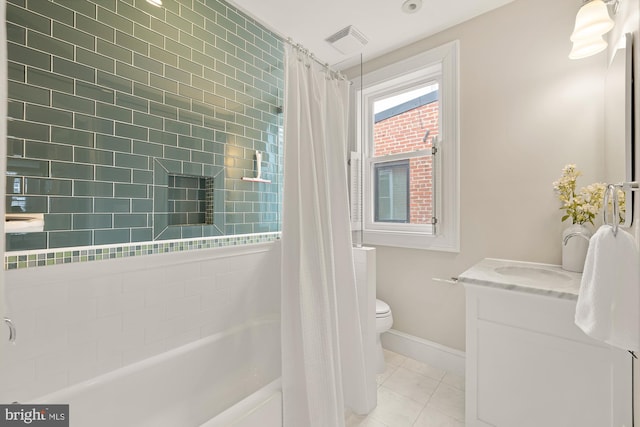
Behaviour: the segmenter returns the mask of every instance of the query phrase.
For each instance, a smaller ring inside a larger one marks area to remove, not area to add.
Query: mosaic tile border
[[[188,251],[233,246],[247,245],[271,242],[279,240],[281,236],[280,232],[265,233],[190,239],[185,239],[157,242],[135,243],[116,245],[110,245],[76,248],[66,248],[62,250],[44,250],[17,252],[12,252],[5,256],[4,265],[4,270],[13,270],[64,264],[143,256],[156,254]]]

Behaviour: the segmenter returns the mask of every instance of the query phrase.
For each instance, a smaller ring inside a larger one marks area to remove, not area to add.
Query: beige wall
[[[384,56],[364,63],[366,73],[453,40],[460,40],[461,250],[459,254],[384,247],[379,247],[377,254],[378,295],[391,305],[394,316],[394,329],[464,351],[465,339],[465,296],[463,286],[434,282],[432,278],[446,278],[457,275],[485,257],[493,257],[560,264],[560,235],[566,224],[560,223],[561,213],[551,185],[566,163],[577,163],[584,174],[578,185],[585,185],[599,179],[603,172],[601,156],[603,135],[603,89],[606,55],[602,54],[578,61],[570,61],[567,56],[571,47],[569,37],[581,1],[517,0],[511,4]],[[359,76],[359,68],[346,71],[352,77]]]

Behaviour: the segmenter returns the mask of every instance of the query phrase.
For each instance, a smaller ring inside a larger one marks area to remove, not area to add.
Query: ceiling
[[[336,69],[341,70],[357,64],[362,53],[365,61],[436,33],[511,2],[512,0],[422,0],[422,7],[410,15],[402,11],[403,0],[228,0],[234,5],[256,19],[267,27],[283,37],[288,38],[310,50],[320,60],[329,64]],[[349,25],[353,25],[369,40],[363,50],[346,55],[341,53],[324,40]],[[414,3],[421,0],[408,0]]]

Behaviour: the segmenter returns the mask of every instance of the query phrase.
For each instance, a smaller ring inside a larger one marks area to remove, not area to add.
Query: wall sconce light
[[[608,43],[603,39],[603,36],[596,36],[591,38],[582,40],[577,40],[573,42],[573,47],[569,55],[569,59],[579,59],[588,57],[596,54],[602,51],[607,48]]]
[[[587,57],[603,51],[607,46],[607,42],[603,39],[603,35],[610,31],[614,27],[614,22],[611,18],[609,12],[610,6],[614,15],[617,11],[619,0],[586,0],[582,7],[578,11],[573,32],[570,38],[573,43],[573,47],[569,55],[569,59],[578,59]]]

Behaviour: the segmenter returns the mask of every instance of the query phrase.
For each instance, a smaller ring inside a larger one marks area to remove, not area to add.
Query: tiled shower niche
[[[224,168],[214,166],[209,168],[210,176],[200,176],[186,175],[178,164],[162,159],[156,159],[154,169],[154,184],[153,188],[154,196],[154,238],[163,240],[207,236],[218,236],[224,234],[225,214],[224,209],[225,179]]]
[[[143,0],[9,0],[7,6],[7,27],[9,67],[8,180],[6,199],[7,210],[45,214],[44,232],[7,234],[7,251],[14,251],[143,242],[159,240],[272,232],[280,231],[280,196],[282,177],[282,146],[278,135],[283,121],[277,110],[282,104],[283,74],[283,43],[271,33],[227,3],[217,0],[164,0],[160,9]],[[213,207],[202,223],[201,207],[183,224],[175,203],[182,200],[169,198],[169,182],[159,181],[158,166],[168,176],[200,177],[212,185]],[[242,176],[253,176],[255,150],[263,151],[263,174],[271,184],[241,181]]]
[[[207,196],[207,188],[212,192],[213,186],[213,178],[196,177],[177,175],[169,175],[168,192],[168,197],[169,225],[173,226],[188,225],[211,224],[213,219],[211,214],[206,221],[206,210],[213,212],[213,195]],[[207,180],[211,181],[211,185],[207,187]],[[211,207],[207,208],[207,203],[210,203]]]

